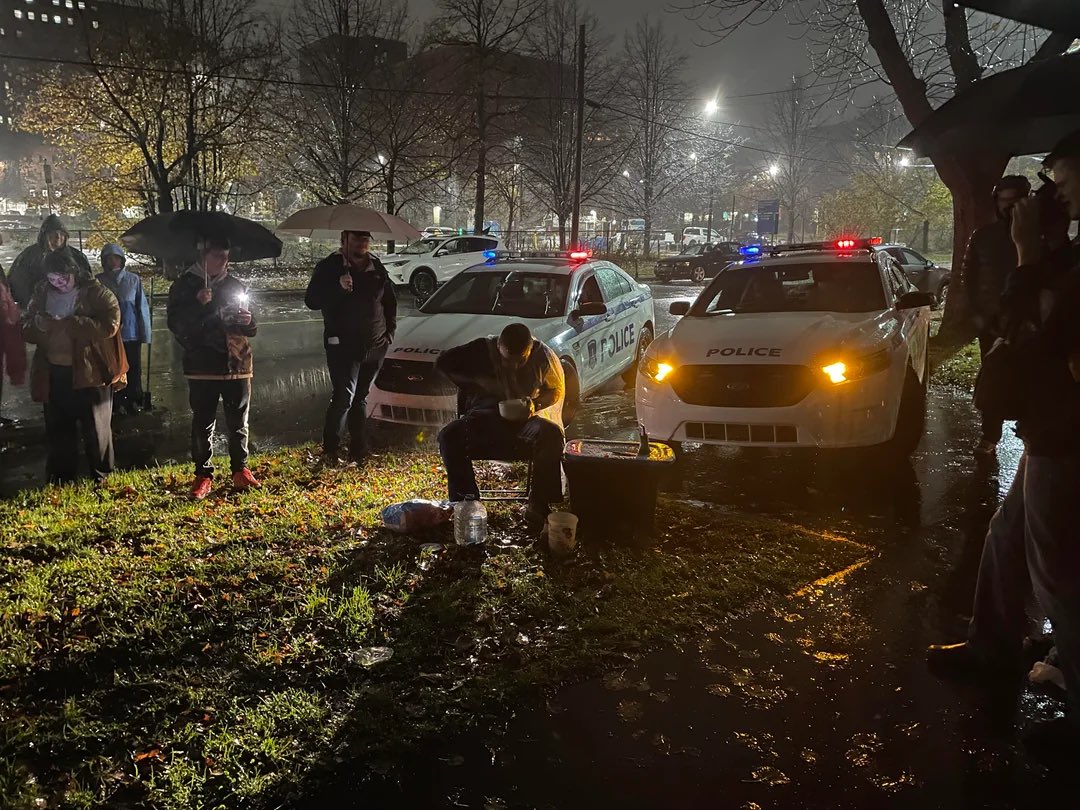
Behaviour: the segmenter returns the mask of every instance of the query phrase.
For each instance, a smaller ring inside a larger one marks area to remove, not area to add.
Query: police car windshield
[[[734,266],[722,271],[698,298],[691,309],[690,315],[703,316],[716,314],[778,312],[841,312],[848,313],[878,311],[886,308],[884,290],[876,263],[807,262],[772,266],[750,265]]]
[[[400,251],[400,255],[418,255],[428,253],[434,250],[440,243],[443,239],[435,237],[430,237],[415,241]]]
[[[420,309],[427,314],[443,314],[502,315],[521,318],[546,318],[562,316],[565,311],[569,282],[569,276],[537,272],[507,271],[486,271],[464,272],[454,277],[437,291]]]

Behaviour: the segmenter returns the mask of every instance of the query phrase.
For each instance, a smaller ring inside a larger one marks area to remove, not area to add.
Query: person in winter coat
[[[192,409],[192,456],[195,467],[195,478],[190,495],[193,500],[203,500],[211,491],[214,468],[212,462],[212,442],[219,399],[222,404],[226,426],[233,485],[238,490],[259,487],[259,483],[248,468],[248,419],[253,371],[252,350],[248,339],[256,335],[257,325],[248,305],[247,291],[242,283],[228,274],[230,242],[222,237],[204,240],[200,248],[199,260],[170,286],[167,307],[168,327],[183,350],[183,373],[188,380],[190,405]]]
[[[1012,211],[1017,202],[1030,194],[1031,184],[1025,176],[1010,175],[1002,178],[994,188],[997,217],[995,222],[976,228],[969,240],[961,266],[961,288],[966,298],[968,317],[978,337],[981,357],[985,356],[1000,335],[1001,298],[1008,275],[1017,265],[1017,254],[1010,232]],[[994,454],[1003,432],[1003,420],[999,415],[982,413],[981,437],[974,450],[977,456],[989,456]]]
[[[111,424],[113,388],[124,385],[127,365],[119,337],[120,309],[114,295],[85,272],[66,251],[54,251],[44,258],[46,282],[37,287],[23,319],[23,333],[26,340],[36,345],[31,372],[31,392],[34,400],[43,403],[48,447],[47,476],[50,483],[66,483],[75,480],[78,470],[78,433],[81,428],[85,451],[92,476],[100,482],[113,470],[114,458]]]
[[[346,426],[350,435],[349,460],[359,465],[365,463],[368,452],[366,429],[367,393],[381,366],[395,333],[397,305],[392,283],[380,260],[369,252],[371,237],[369,232],[347,231],[341,234],[341,249],[318,263],[307,288],[305,302],[309,309],[322,311],[324,326],[324,343],[332,389],[331,401],[326,414],[323,439],[323,463],[336,463]]]
[[[2,404],[5,372],[12,385],[21,386],[25,381],[27,367],[25,345],[21,329],[21,311],[11,295],[3,269],[0,267],[0,404]],[[10,422],[0,417],[0,425]]]
[[[68,232],[58,216],[50,214],[42,223],[36,243],[24,249],[12,264],[9,275],[9,282],[14,299],[21,307],[26,307],[36,288],[45,277],[43,259],[52,252],[63,251],[68,252],[81,274],[92,275],[91,267],[85,255],[79,250],[68,245]]]
[[[541,525],[550,511],[550,504],[562,500],[561,461],[564,443],[561,412],[565,395],[565,379],[560,361],[552,350],[533,336],[526,324],[514,323],[504,328],[500,335],[480,338],[440,353],[435,367],[459,387],[460,418],[447,424],[438,435],[440,451],[447,471],[449,501],[459,501],[467,497],[480,498],[472,463],[474,459],[503,459],[532,458],[534,466],[534,477],[526,517],[533,525]],[[503,418],[500,403],[513,400],[521,407],[520,419]]]
[[[1051,623],[1068,696],[1065,716],[1037,722],[1025,731],[1025,742],[1044,752],[1074,760],[1080,749],[1080,549],[1076,531],[1080,520],[1080,312],[1080,243],[1066,243],[1065,229],[1041,194],[1016,203],[1011,229],[1019,264],[1009,275],[1001,303],[1011,347],[1017,358],[1007,375],[1020,395],[1017,431],[1025,446],[1012,485],[991,521],[982,554],[967,641],[956,644],[934,645],[928,650],[928,662],[943,674],[980,678],[1011,678],[1021,665],[1021,645],[1027,623],[1026,601],[1029,585]],[[1079,130],[1057,144],[1043,163],[1053,175],[1058,200],[1067,206],[1069,220],[1080,221],[1080,134]]]
[[[115,405],[121,407],[131,416],[142,407],[143,393],[141,378],[141,366],[142,344],[151,344],[150,313],[149,301],[144,294],[141,277],[125,269],[126,257],[123,251],[118,245],[110,243],[103,247],[101,253],[102,272],[96,278],[116,296],[121,310],[121,332],[129,367],[127,387],[116,393]]]

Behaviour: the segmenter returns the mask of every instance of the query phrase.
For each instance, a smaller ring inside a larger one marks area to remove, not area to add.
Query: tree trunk
[[[483,225],[485,214],[484,206],[486,187],[487,145],[486,94],[482,85],[477,94],[477,114],[478,142],[476,176],[476,188],[474,214],[474,233],[480,235],[483,231]]]
[[[566,230],[567,216],[561,213],[557,214],[559,237],[559,246],[560,250],[565,250],[567,241],[566,236]]]
[[[395,182],[394,171],[391,167],[386,173],[385,181],[386,185],[385,204],[386,213],[393,215],[396,213],[396,205]],[[389,239],[387,242],[387,254],[395,253],[396,244],[395,240]]]
[[[174,207],[171,187],[165,182],[159,181],[157,185],[157,208],[159,213],[170,213],[174,211]]]
[[[957,155],[931,155],[933,161],[943,182],[950,191],[953,199],[954,233],[950,288],[940,332],[943,336],[961,339],[967,336],[970,330],[966,323],[966,296],[962,286],[961,267],[968,240],[976,227],[992,221],[995,215],[995,207],[992,192],[994,186],[1003,173],[1008,163],[1008,155],[978,153],[959,160]]]
[[[643,247],[643,255],[645,259],[648,259],[651,253],[651,233],[652,221],[651,206],[646,211],[644,218]]]

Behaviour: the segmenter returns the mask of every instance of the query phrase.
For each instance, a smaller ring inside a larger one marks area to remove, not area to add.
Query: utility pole
[[[585,78],[586,26],[581,24],[578,31],[577,54],[577,99],[576,136],[574,170],[574,192],[572,210],[571,233],[570,243],[573,250],[579,247],[579,235],[582,162],[584,130],[585,90]]]

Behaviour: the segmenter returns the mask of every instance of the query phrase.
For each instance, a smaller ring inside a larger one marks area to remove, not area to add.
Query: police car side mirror
[[[671,304],[669,308],[670,314],[678,316],[686,315],[690,309],[690,303],[686,301],[676,301]]]
[[[583,317],[603,315],[607,313],[607,306],[601,302],[588,302],[581,304],[569,314],[572,319],[579,319]]]
[[[433,254],[433,258],[438,258],[447,255],[448,251],[444,249],[440,249]]]
[[[897,310],[906,310],[916,308],[933,306],[935,302],[934,298],[931,294],[923,292],[916,291],[903,294],[897,301],[896,306]]]

